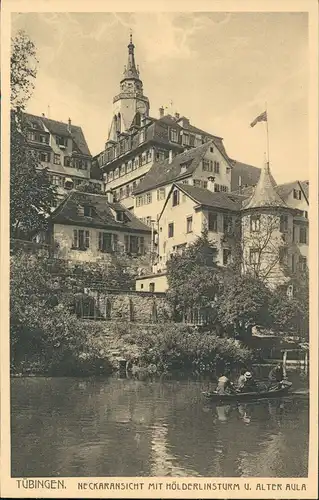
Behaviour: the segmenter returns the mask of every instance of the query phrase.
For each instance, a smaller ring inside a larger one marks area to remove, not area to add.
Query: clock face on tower
[[[140,101],[138,101],[137,104],[137,111],[141,114],[145,114],[147,110],[146,105],[144,102]]]

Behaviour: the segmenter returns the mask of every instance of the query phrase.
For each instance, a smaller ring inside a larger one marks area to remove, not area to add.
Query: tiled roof
[[[113,228],[118,230],[140,232],[151,232],[150,227],[144,224],[120,203],[108,203],[105,195],[93,194],[72,190],[66,198],[57,208],[52,214],[51,218],[54,223],[81,225],[85,227],[97,227],[102,229]],[[89,206],[93,208],[92,217],[80,215],[78,207]],[[116,221],[113,211],[111,209],[124,212],[126,221],[122,222]]]
[[[41,163],[38,167],[40,171],[40,169],[48,169],[49,174],[51,172],[55,174],[62,174],[69,177],[76,177],[85,179],[89,180],[88,173],[86,170],[82,170],[55,164],[51,163]]]
[[[155,162],[150,169],[143,180],[139,185],[134,192],[135,195],[143,192],[174,181],[189,175],[194,172],[195,168],[197,167],[204,156],[207,150],[212,143],[212,140],[202,145],[184,152],[174,157],[170,164],[168,159],[162,162]],[[181,167],[185,162],[187,167],[183,173],[181,173]]]
[[[46,118],[47,117],[33,115],[29,113],[24,113],[27,120],[30,124],[35,123],[39,129],[45,131],[45,127],[49,130],[51,134],[55,134],[67,137],[71,136],[75,145],[81,154],[91,156],[89,149],[87,144],[81,127],[71,124],[70,128],[71,132],[68,131],[68,124],[58,121]]]
[[[267,162],[261,172],[257,185],[251,197],[243,204],[243,208],[248,209],[252,208],[271,207],[287,207],[286,203],[281,198],[277,191],[277,186],[275,181],[271,173],[268,162]]]
[[[280,196],[282,199],[286,199],[291,192],[294,187],[298,184],[298,181],[292,181],[294,182],[290,182],[282,184],[277,186],[277,191]]]
[[[254,166],[231,159],[233,166],[231,180],[231,191],[235,191],[239,189],[239,177],[241,177],[241,186],[255,186],[259,180],[261,169]]]
[[[177,185],[181,191],[183,191],[198,203],[198,204],[206,206],[229,210],[236,211],[240,210],[243,197],[232,193],[217,192],[213,192],[205,188],[198,187],[179,183],[175,185]]]
[[[303,181],[300,181],[300,183],[305,194],[306,196],[308,200],[309,198],[309,181],[307,180]]]

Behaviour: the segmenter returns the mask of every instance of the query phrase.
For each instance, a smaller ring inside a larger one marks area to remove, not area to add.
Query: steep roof
[[[210,145],[214,142],[210,141],[198,147],[186,151],[174,157],[170,164],[168,159],[162,162],[155,162],[145,176],[143,180],[135,190],[134,193],[135,195],[143,192],[174,181],[188,176],[192,174],[203,158]],[[181,168],[185,163],[186,170],[181,173]]]
[[[55,134],[60,135],[66,137],[72,137],[74,143],[80,153],[84,155],[91,156],[91,155],[81,127],[71,124],[70,127],[70,133],[68,129],[69,125],[65,123],[47,118],[43,116],[38,116],[28,113],[24,113],[25,116],[31,127],[32,122],[37,126],[39,130],[45,131],[45,129],[49,130],[51,134]]]
[[[241,186],[255,186],[259,180],[261,169],[257,167],[232,159],[233,166],[231,180],[231,190],[234,191],[239,189],[239,177],[241,177]]]
[[[205,188],[193,186],[187,184],[177,183],[178,188],[189,196],[195,201],[199,204],[204,206],[236,211],[240,210],[243,197],[232,193],[218,192],[213,192]]]
[[[269,207],[287,207],[286,203],[281,198],[277,191],[277,186],[275,181],[272,175],[269,167],[269,163],[267,162],[262,170],[256,187],[251,197],[243,204],[243,208],[248,209],[254,208]]]
[[[72,190],[70,193],[51,215],[51,220],[55,223],[81,225],[85,227],[97,227],[103,229],[112,228],[125,231],[147,232],[151,232],[151,229],[137,218],[120,203],[108,203],[105,195],[101,195],[88,193]],[[93,208],[92,218],[80,214],[79,207],[88,206]],[[114,212],[112,210],[125,212],[125,222],[120,222],[116,220]]]
[[[300,184],[304,192],[304,193],[308,200],[309,198],[309,181],[307,180],[303,181],[300,181]]]

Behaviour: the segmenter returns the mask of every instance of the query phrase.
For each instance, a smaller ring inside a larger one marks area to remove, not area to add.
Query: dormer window
[[[83,215],[86,217],[92,217],[93,215],[93,207],[89,206],[84,206]]]
[[[116,221],[119,222],[123,222],[124,220],[124,212],[122,211],[116,211]]]
[[[56,142],[59,147],[66,148],[68,143],[68,141],[67,137],[60,136],[56,136]]]
[[[72,189],[74,187],[74,183],[72,179],[67,177],[65,180],[64,184],[64,188],[67,189]]]
[[[185,165],[181,165],[181,174],[185,173],[187,170],[187,166]]]

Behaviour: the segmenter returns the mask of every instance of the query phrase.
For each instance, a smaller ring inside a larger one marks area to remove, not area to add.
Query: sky
[[[22,13],[12,15],[12,34],[19,29],[25,30],[36,45],[39,62],[34,92],[27,106],[28,111],[35,114],[43,113],[50,118],[66,122],[70,116],[73,123],[82,127],[91,152],[94,156],[103,149],[107,138],[112,116],[112,99],[119,91],[119,85],[127,59],[127,44],[132,29],[136,61],[139,66],[145,94],[150,100],[150,115],[156,118],[162,105],[172,114],[178,112],[189,119],[192,124],[212,134],[223,137],[226,150],[231,158],[259,167],[263,165],[267,148],[266,123],[259,123],[252,129],[249,124],[264,110],[267,102],[269,138],[269,154],[271,169],[277,182],[308,179],[308,13],[225,13],[221,12],[197,13],[152,12],[116,13]]]

